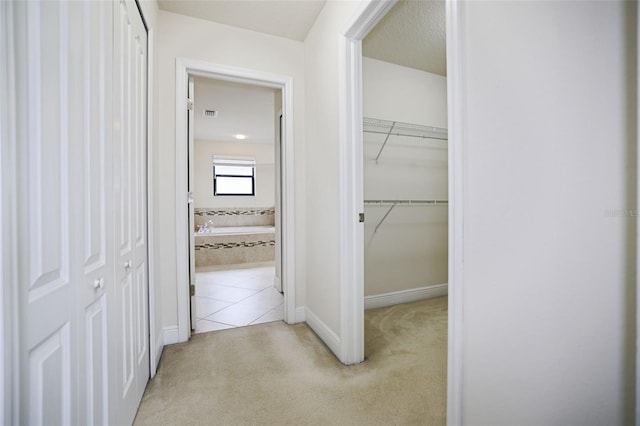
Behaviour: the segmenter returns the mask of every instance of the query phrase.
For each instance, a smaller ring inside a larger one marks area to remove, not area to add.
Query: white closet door
[[[19,212],[19,312],[20,342],[19,349],[20,371],[20,424],[38,425],[48,422],[55,424],[77,423],[77,379],[78,348],[76,289],[80,284],[71,272],[77,269],[74,242],[73,206],[70,197],[72,176],[70,129],[71,102],[78,100],[69,98],[70,54],[69,4],[65,2],[17,2],[16,11],[17,76],[17,127]]]
[[[109,360],[108,308],[115,303],[116,287],[114,276],[113,218],[112,133],[111,86],[113,9],[109,2],[95,2],[70,2],[71,18],[68,24],[72,58],[82,58],[81,62],[71,67],[69,86],[71,105],[69,132],[71,142],[70,157],[72,200],[72,226],[76,237],[71,249],[77,258],[77,265],[74,269],[78,286],[78,314],[79,424],[104,425],[113,423],[109,417],[109,391],[114,359]]]
[[[116,392],[118,412],[117,424],[132,423],[149,376],[148,319],[148,296],[146,206],[146,50],[147,43],[146,32],[134,1],[122,1],[114,4],[114,66],[113,70],[114,86],[114,166],[115,248],[116,304],[111,321],[114,345],[117,349],[117,387]]]
[[[19,197],[20,292],[19,296],[20,364],[20,424],[108,424],[109,388],[108,324],[107,311],[115,292],[113,263],[112,184],[110,138],[111,105],[109,80],[112,52],[112,7],[106,2],[35,2],[16,3],[16,46],[21,55],[17,57],[18,77],[17,89]]]
[[[19,396],[19,424],[131,424],[149,376],[146,207],[146,34],[135,2],[47,1],[15,2],[17,171],[19,270]]]

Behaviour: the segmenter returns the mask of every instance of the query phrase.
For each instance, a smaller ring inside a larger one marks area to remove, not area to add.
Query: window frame
[[[235,157],[233,158],[222,158],[214,157],[212,170],[213,172],[213,197],[221,196],[223,197],[230,196],[256,196],[256,167],[255,160]],[[229,178],[235,178],[244,180],[247,179],[251,179],[251,193],[219,193],[217,181],[218,177]],[[218,166],[246,167],[251,169],[251,175],[227,174],[216,174],[216,168]]]

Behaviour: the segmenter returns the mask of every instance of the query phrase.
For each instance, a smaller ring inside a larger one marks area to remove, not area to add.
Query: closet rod
[[[412,206],[423,206],[427,205],[431,206],[440,205],[448,205],[448,200],[438,200],[432,199],[434,200],[364,200],[364,205],[390,206],[386,213],[381,219],[376,226],[374,230],[374,235],[377,231],[391,212],[397,205]]]

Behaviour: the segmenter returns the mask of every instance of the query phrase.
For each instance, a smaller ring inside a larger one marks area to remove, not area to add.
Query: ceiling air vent
[[[212,118],[216,118],[218,115],[218,111],[205,109],[203,113],[204,118],[205,117]]]

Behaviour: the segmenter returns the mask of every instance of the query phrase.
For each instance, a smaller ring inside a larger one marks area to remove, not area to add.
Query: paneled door
[[[69,158],[70,213],[73,243],[70,249],[78,260],[71,273],[78,286],[78,365],[79,423],[90,425],[104,425],[114,423],[109,416],[109,389],[115,358],[109,358],[109,308],[115,304],[116,286],[114,274],[113,215],[113,174],[111,90],[113,7],[107,2],[69,2],[68,38],[70,58],[68,87],[70,103],[68,120]]]
[[[131,424],[149,376],[146,181],[146,33],[135,2],[45,0],[13,3],[16,97],[16,138],[18,211],[17,226],[19,291],[17,297],[19,395],[15,395],[19,408],[16,423],[33,425],[48,424]]]
[[[109,401],[108,306],[113,304],[114,291],[112,201],[111,104],[109,80],[112,54],[112,6],[105,2],[34,1],[15,4],[15,30],[17,76],[17,124],[19,216],[18,220],[19,268],[19,323],[20,397],[19,424],[109,424],[108,408]]]
[[[78,171],[73,162],[78,143],[73,137],[71,115],[83,101],[69,86],[72,73],[83,71],[77,67],[71,68],[72,40],[78,28],[67,28],[73,9],[68,2],[16,2],[15,7],[16,49],[22,56],[17,57],[16,106],[17,165],[18,177],[17,187],[20,216],[18,220],[19,272],[19,376],[20,396],[19,423],[37,425],[47,422],[54,424],[78,423],[79,389],[75,385],[80,378],[80,372],[76,367],[81,361],[79,329],[83,325],[79,320],[78,290],[82,284],[85,268],[82,261],[82,249],[78,250],[79,232],[75,222],[81,203],[72,199]],[[94,260],[95,272],[108,281],[108,270],[102,270]]]
[[[117,424],[126,424],[132,422],[149,377],[148,312],[148,290],[146,176],[146,112],[147,40],[146,31],[134,0],[114,2],[114,65],[113,70],[114,146],[115,264],[115,275],[117,292],[112,324],[113,339],[118,352],[116,356],[118,377],[115,396],[118,400]]]

